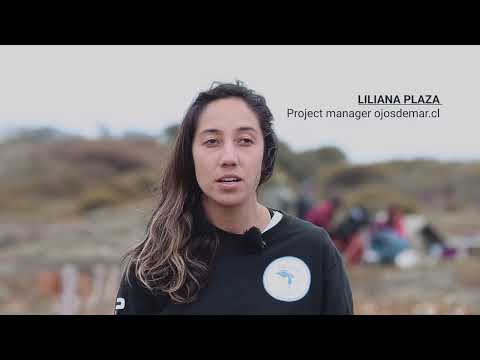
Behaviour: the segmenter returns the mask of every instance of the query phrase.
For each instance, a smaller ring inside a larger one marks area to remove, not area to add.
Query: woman
[[[172,156],[164,172],[159,191],[159,201],[148,225],[145,240],[126,254],[127,262],[117,298],[116,314],[353,314],[351,290],[340,255],[323,229],[274,209],[270,209],[257,202],[257,188],[270,178],[273,171],[277,147],[272,125],[273,118],[264,98],[237,82],[236,84],[216,84],[210,90],[200,93],[188,110],[179,131]]]
[[[378,254],[380,262],[388,264],[395,263],[397,256],[406,251],[410,246],[404,224],[403,216],[402,212],[398,206],[390,205],[387,211],[387,218],[385,222],[380,222],[374,225],[373,236],[372,234],[371,243],[372,249]]]

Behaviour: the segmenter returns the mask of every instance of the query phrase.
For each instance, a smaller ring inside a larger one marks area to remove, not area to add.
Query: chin
[[[224,194],[220,195],[216,195],[212,196],[206,195],[206,197],[210,203],[215,203],[219,206],[228,207],[234,207],[239,206],[246,202],[248,198],[243,195],[239,194]]]

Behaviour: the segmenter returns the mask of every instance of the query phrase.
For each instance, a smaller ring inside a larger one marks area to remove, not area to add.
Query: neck
[[[255,198],[241,205],[232,207],[224,206],[204,197],[202,200],[203,207],[209,221],[218,228],[227,232],[238,234],[243,234],[252,227],[257,227],[261,231],[267,226],[270,221],[270,213],[266,207],[257,202],[257,199]]]

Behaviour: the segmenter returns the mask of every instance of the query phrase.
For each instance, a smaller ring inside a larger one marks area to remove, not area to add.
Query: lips
[[[222,183],[236,183],[242,180],[241,178],[235,175],[226,175],[219,178],[215,181],[217,182]]]

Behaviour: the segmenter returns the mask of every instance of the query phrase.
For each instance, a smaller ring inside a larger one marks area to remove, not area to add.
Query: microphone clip
[[[249,254],[254,254],[261,253],[267,246],[266,242],[263,240],[261,231],[256,227],[252,227],[247,231],[244,234],[246,245],[246,249]]]

